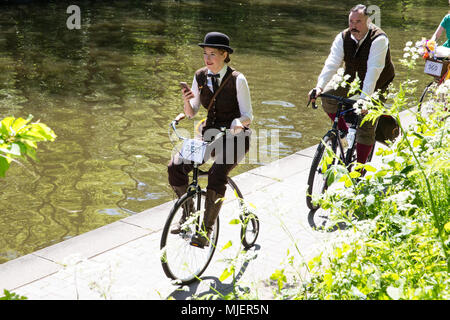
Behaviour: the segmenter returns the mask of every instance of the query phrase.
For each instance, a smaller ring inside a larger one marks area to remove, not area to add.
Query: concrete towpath
[[[113,299],[166,299],[170,297],[181,300],[218,291],[226,295],[232,288],[232,277],[220,282],[219,277],[227,266],[226,260],[235,258],[239,248],[239,226],[227,224],[233,217],[227,213],[227,201],[223,205],[220,217],[221,225],[218,248],[222,248],[231,239],[233,247],[223,251],[217,250],[211,263],[202,276],[203,281],[181,288],[173,283],[165,276],[160,263],[159,243],[164,222],[173,202],[171,201],[153,208],[0,265],[0,295],[5,289],[34,300]],[[306,205],[305,198],[307,177],[316,146],[312,146],[286,157],[234,177],[246,200],[256,207],[255,212],[260,220],[260,233],[255,246],[248,252],[255,257],[247,262],[237,262],[240,285],[252,287],[254,299],[271,299],[274,286],[269,280],[272,273],[281,268],[288,258],[288,251],[297,253],[304,261],[308,261],[323,250],[339,232],[316,231],[314,227],[324,224],[326,217],[321,216],[320,211],[310,212]],[[403,125],[411,122],[412,114],[406,111],[401,114]],[[227,199],[234,196],[227,193]]]

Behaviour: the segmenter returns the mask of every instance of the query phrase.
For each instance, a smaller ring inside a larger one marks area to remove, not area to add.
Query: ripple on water
[[[292,108],[296,106],[295,105],[289,102],[278,100],[271,100],[269,101],[262,101],[262,104],[273,105],[277,105],[288,108]]]

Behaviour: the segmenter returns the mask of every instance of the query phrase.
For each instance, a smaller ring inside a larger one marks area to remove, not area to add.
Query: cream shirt
[[[367,70],[362,90],[361,98],[363,98],[367,95],[370,95],[374,93],[376,83],[385,66],[385,60],[389,45],[389,41],[387,37],[383,35],[379,36],[372,42],[367,63]],[[344,60],[344,53],[342,33],[339,33],[335,38],[331,48],[331,51],[319,76],[318,81],[316,86],[323,90],[333,76],[342,64]],[[368,34],[368,32],[362,40],[358,42],[351,34],[351,38],[360,46],[366,38]]]

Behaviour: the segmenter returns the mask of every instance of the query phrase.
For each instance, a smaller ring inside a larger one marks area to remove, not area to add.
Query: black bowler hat
[[[233,49],[229,46],[229,37],[226,35],[222,33],[218,32],[210,32],[206,34],[204,38],[204,42],[197,44],[201,47],[205,47],[222,48],[228,51],[230,54],[233,53]]]

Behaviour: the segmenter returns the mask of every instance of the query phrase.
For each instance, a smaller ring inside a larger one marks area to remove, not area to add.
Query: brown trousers
[[[216,148],[212,150],[207,149],[207,153],[211,153],[215,160],[208,172],[208,182],[207,189],[211,189],[223,196],[226,190],[227,179],[229,174],[245,156],[245,154],[249,152],[251,130],[246,130],[242,136],[227,138],[226,139],[222,138],[221,144]],[[189,181],[188,174],[193,170],[194,166],[193,162],[182,159],[178,151],[172,158],[168,165],[168,179],[171,186],[179,186],[188,185]]]

